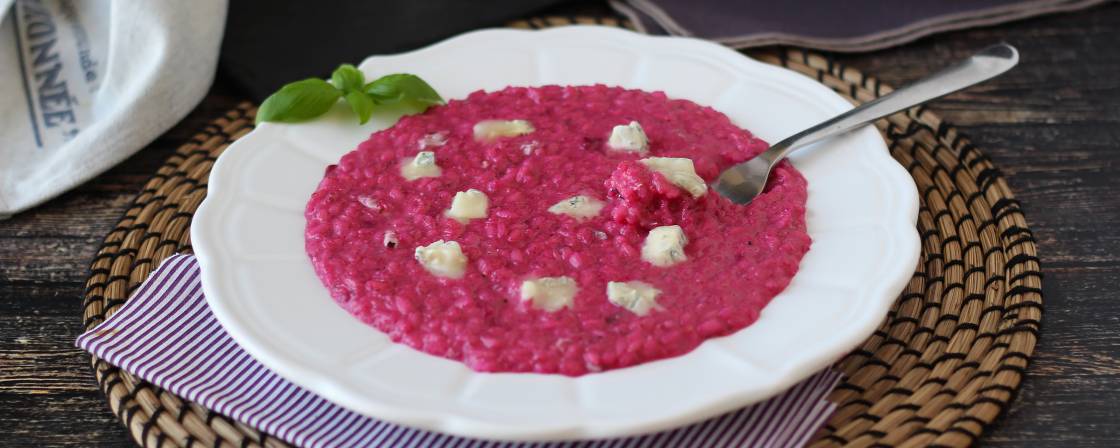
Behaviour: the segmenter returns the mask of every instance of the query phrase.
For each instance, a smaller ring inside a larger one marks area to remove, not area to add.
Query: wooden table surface
[[[1120,446],[1120,300],[1116,288],[1120,287],[1120,102],[1120,3],[1086,11],[1045,17],[995,27],[937,35],[900,48],[860,55],[837,55],[838,60],[898,86],[985,45],[1003,40],[1018,46],[1023,55],[1021,66],[1001,78],[934,103],[931,108],[964,130],[1001,167],[1022,204],[1038,239],[1043,263],[1045,309],[1041,338],[1019,397],[980,441],[985,446]],[[87,355],[72,346],[81,329],[80,306],[88,265],[100,243],[146,179],[173,150],[209,120],[240,101],[232,87],[220,78],[208,96],[185,120],[132,158],[75,190],[8,221],[0,221],[0,341],[0,446],[132,446],[128,434],[109,410],[92,376]]]

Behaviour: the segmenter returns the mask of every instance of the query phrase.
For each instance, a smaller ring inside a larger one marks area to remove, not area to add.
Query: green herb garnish
[[[270,96],[260,105],[255,122],[301,122],[317,117],[327,112],[340,98],[346,101],[357,116],[361,124],[367,123],[377,105],[397,105],[409,113],[419,113],[434,105],[443,104],[443,100],[435,90],[422,79],[412,74],[392,74],[384,76],[367,84],[361,71],[349,64],[342,64],[332,74],[330,82],[315,77],[287,84]]]

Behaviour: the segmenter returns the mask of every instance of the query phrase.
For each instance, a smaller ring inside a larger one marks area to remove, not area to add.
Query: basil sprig
[[[270,96],[260,105],[255,122],[280,122],[291,123],[309,120],[324,114],[341,98],[346,102],[357,116],[361,124],[368,122],[377,105],[397,105],[409,113],[419,113],[431,106],[445,103],[439,94],[420,77],[410,74],[391,74],[366,83],[362,72],[352,65],[343,63],[332,74],[330,82],[315,77],[287,84]]]

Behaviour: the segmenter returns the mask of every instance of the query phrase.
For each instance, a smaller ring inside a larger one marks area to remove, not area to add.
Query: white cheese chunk
[[[475,124],[473,128],[473,134],[476,141],[490,141],[498,138],[518,136],[528,134],[533,132],[534,128],[531,123],[525,120],[483,120]]]
[[[595,198],[583,195],[578,195],[563,200],[551,206],[548,210],[549,213],[567,215],[577,219],[584,219],[597,216],[604,206],[604,203]]]
[[[644,131],[639,122],[635,121],[631,121],[628,125],[618,125],[614,127],[608,141],[608,145],[611,149],[619,151],[643,153],[647,153],[649,148],[648,139]]]
[[[520,292],[522,301],[531,301],[532,307],[549,312],[554,312],[565,307],[571,307],[574,298],[579,289],[574,279],[564,276],[559,277],[545,277],[523,281]]]
[[[445,215],[466,224],[471,219],[485,218],[487,214],[488,204],[488,197],[481,191],[474,189],[467,189],[469,190],[457,192],[454,197],[449,210],[448,209]]]
[[[447,143],[446,134],[442,132],[434,132],[436,133],[427,134],[418,141],[418,147],[420,150],[424,150],[430,147],[437,147],[445,145]]]
[[[400,243],[394,231],[385,231],[383,238],[383,245],[388,248],[394,248]]]
[[[382,204],[381,204],[375,199],[369,196],[363,196],[358,196],[357,201],[363,206],[371,210],[376,212],[380,212],[383,208]]]
[[[415,157],[405,159],[402,164],[400,169],[402,177],[410,181],[421,178],[432,177],[437,177],[441,175],[441,170],[436,161],[434,152],[428,151],[419,151]]]
[[[681,227],[677,225],[661,226],[652,229],[647,236],[641,249],[641,258],[652,265],[660,267],[667,267],[682,261],[686,259],[684,248],[688,241]]]
[[[687,191],[695,198],[702,196],[707,192],[707,186],[703,179],[696,174],[692,159],[684,158],[652,157],[639,160],[651,170],[660,173],[668,179],[673,184]]]
[[[650,284],[640,281],[630,281],[628,282],[608,282],[607,289],[607,295],[608,299],[611,303],[626,309],[640,316],[648,314],[651,309],[658,309],[661,307],[655,302],[656,296],[662,292]]]
[[[426,246],[420,246],[415,249],[415,259],[430,273],[436,276],[455,279],[462,278],[465,272],[467,258],[463,253],[459,244],[455,241],[438,240]]]

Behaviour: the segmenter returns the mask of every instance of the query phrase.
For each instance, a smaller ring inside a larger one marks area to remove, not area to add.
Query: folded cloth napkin
[[[895,0],[799,1],[747,0],[611,0],[612,8],[627,17],[643,32],[697,37],[716,41],[737,48],[742,48],[781,44],[836,51],[867,51],[898,45],[938,32],[989,25],[1051,13],[1075,10],[1102,3],[1107,0],[913,0],[900,2]]]
[[[184,117],[205,95],[214,76],[226,10],[226,0],[188,1],[142,1],[0,0],[0,197],[0,219],[40,203],[90,179],[144,147]]]
[[[384,447],[529,447],[539,448],[612,447],[795,447],[804,445],[836,407],[824,399],[840,379],[839,373],[828,370],[820,372],[773,399],[685,427],[631,438],[572,442],[510,444],[463,438],[400,426],[355,414],[281,378],[250,357],[225,332],[210,311],[202,293],[197,260],[188,254],[169,257],[113,316],[78,338],[77,343],[81,348],[152,383],[295,445],[313,447],[373,446]]]

